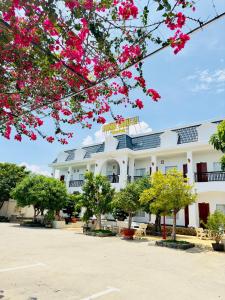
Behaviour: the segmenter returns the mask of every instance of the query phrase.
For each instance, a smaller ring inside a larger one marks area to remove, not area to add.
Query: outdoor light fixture
[[[188,163],[192,162],[191,161],[190,157],[189,159],[188,157]]]
[[[154,166],[154,162],[152,162],[152,166]]]
[[[164,164],[164,160],[161,160],[161,164]]]
[[[123,159],[123,164],[125,164],[125,161]]]

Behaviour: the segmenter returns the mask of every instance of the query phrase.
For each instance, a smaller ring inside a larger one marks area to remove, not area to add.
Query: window
[[[142,176],[143,178],[144,174],[145,176],[146,170],[145,168],[139,168],[141,169],[136,169],[135,174],[135,176]]]
[[[79,180],[84,180],[84,174],[79,174]]]
[[[221,164],[220,162],[214,162],[213,165],[213,171],[216,171],[214,172],[218,171],[222,171]]]
[[[165,169],[165,173],[169,172],[168,171],[168,170],[175,169],[177,170],[179,168],[176,166],[166,166]]]
[[[216,210],[219,210],[225,214],[225,204],[217,204],[216,206]]]
[[[136,217],[145,217],[145,212],[143,211],[138,211],[135,216]]]

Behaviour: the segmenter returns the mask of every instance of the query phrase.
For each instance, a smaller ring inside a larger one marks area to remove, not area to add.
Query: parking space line
[[[96,299],[104,295],[114,292],[118,292],[121,291],[117,288],[111,287],[107,287],[107,289],[98,293],[92,295],[88,297],[81,299],[82,300],[91,300]]]
[[[29,265],[14,267],[10,268],[0,269],[0,273],[4,272],[15,271],[17,270],[31,268],[41,266],[45,266],[45,264],[43,263],[38,263]]]

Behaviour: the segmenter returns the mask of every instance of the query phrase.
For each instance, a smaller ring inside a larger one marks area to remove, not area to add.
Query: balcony
[[[114,175],[116,174],[112,175],[107,175],[107,177],[111,184],[112,183],[119,183],[119,175]]]
[[[225,172],[221,171],[217,171],[213,172],[207,172],[195,173],[195,182],[212,182],[225,181]]]
[[[69,183],[69,187],[79,187],[83,186],[84,182],[84,180],[71,180]]]
[[[134,181],[136,181],[144,177],[144,175],[142,176],[134,176]]]

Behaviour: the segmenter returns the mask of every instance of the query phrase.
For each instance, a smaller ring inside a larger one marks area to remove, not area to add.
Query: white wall
[[[202,162],[207,162],[207,171],[210,172],[214,171],[213,167],[213,163],[215,162],[219,162],[222,155],[222,153],[221,152],[212,150],[213,151],[203,152],[197,152],[193,153],[193,160],[194,168],[194,172],[197,172],[197,169],[196,164]]]
[[[17,203],[15,200],[11,199],[9,201],[5,201],[2,208],[1,208],[0,212],[0,216],[4,216],[9,218],[13,215],[15,215],[20,216],[22,213],[24,217],[28,218],[33,217],[34,213],[34,210],[32,206],[28,206],[23,208],[17,207]]]
[[[187,159],[186,155],[175,155],[177,156],[169,157],[162,157],[158,158],[158,164],[157,162],[158,170],[160,170],[164,175],[166,172],[166,167],[170,167],[177,166],[177,169],[182,172],[183,172],[183,164],[185,164],[187,163]],[[163,164],[160,162],[164,162]]]
[[[84,175],[85,174],[87,169],[86,166],[76,166],[78,167],[73,167],[72,170],[71,177],[70,175],[70,180],[78,180],[80,179],[80,175]]]
[[[149,174],[149,172],[151,165],[151,161],[149,156],[149,159],[135,159],[134,164],[135,164],[134,169],[134,177],[136,174],[136,170],[138,169],[142,169],[143,167],[146,171],[146,174]]]

